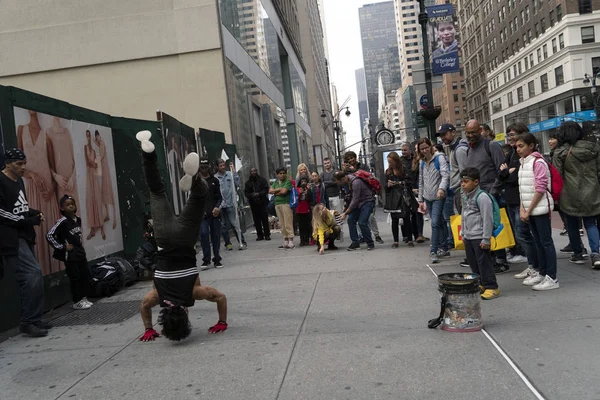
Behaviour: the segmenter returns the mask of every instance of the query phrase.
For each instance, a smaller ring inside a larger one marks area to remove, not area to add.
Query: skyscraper
[[[398,88],[401,84],[400,68],[396,26],[393,1],[365,5],[359,9],[359,16],[364,65],[366,81],[369,117],[374,128],[378,123],[378,79],[380,74],[385,92]]]
[[[355,77],[357,92],[358,108],[361,131],[362,133],[365,125],[365,120],[369,117],[368,105],[367,92],[365,72],[364,68],[355,70]]]

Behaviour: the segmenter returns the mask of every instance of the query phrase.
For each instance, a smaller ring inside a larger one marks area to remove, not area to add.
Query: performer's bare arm
[[[157,290],[153,289],[147,293],[144,297],[142,301],[140,311],[142,319],[145,329],[149,329],[153,327],[152,320],[152,308],[159,304],[159,298]]]
[[[209,286],[201,286],[199,281],[199,279],[194,287],[193,295],[195,300],[205,300],[217,303],[217,308],[219,316],[219,321],[227,322],[227,300],[225,295],[214,288]]]

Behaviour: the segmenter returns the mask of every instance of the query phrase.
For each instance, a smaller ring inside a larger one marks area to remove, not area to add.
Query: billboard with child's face
[[[432,74],[437,75],[459,72],[459,31],[457,27],[457,21],[452,4],[445,4],[427,7],[427,12],[429,20],[428,27],[428,34],[431,52]]]
[[[24,178],[27,200],[31,208],[41,211],[46,220],[36,227],[36,256],[45,275],[64,269],[64,265],[52,258],[53,249],[46,243],[46,234],[62,216],[60,212],[59,201],[66,194],[75,198],[78,210],[77,214],[82,219],[82,240],[89,261],[124,250],[123,243],[112,137],[112,132],[110,128],[85,122],[65,119],[25,109],[14,107],[14,113],[18,148],[23,150],[27,158],[26,172]]]

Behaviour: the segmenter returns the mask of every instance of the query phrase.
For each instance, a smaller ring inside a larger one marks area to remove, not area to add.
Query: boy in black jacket
[[[67,276],[69,277],[73,303],[72,307],[76,310],[81,310],[88,309],[94,304],[87,300],[86,295],[91,290],[90,275],[86,254],[83,246],[81,232],[81,219],[76,215],[77,209],[74,197],[65,194],[60,200],[60,207],[63,217],[57,221],[55,225],[47,232],[46,238],[49,243],[55,250],[53,256],[56,259],[64,262]]]

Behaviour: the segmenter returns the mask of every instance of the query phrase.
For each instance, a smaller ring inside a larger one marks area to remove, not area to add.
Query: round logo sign
[[[387,129],[385,129],[378,131],[376,137],[376,141],[379,146],[389,145],[394,143],[394,133]]]
[[[425,94],[420,97],[420,105],[423,109],[427,108],[428,103],[428,99],[427,94]]]

